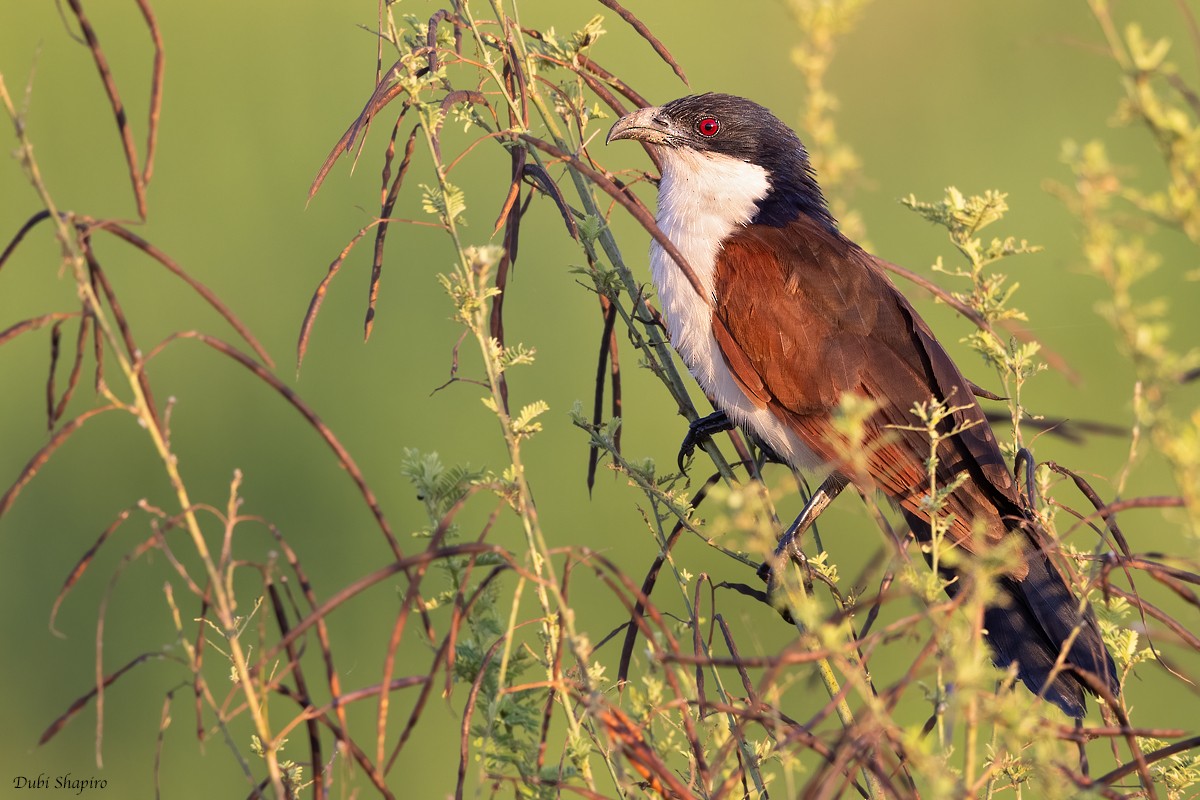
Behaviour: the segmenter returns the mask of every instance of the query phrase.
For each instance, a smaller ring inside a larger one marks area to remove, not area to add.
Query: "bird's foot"
[[[677,463],[681,472],[686,472],[685,462],[693,455],[696,447],[711,439],[715,435],[732,429],[734,424],[725,412],[718,410],[704,417],[697,418],[689,423],[688,431],[680,447],[677,458]]]
[[[774,598],[780,588],[783,572],[789,562],[796,564],[800,569],[805,593],[811,593],[813,586],[813,569],[801,548],[798,533],[794,528],[785,533],[780,540],[772,557],[759,566],[757,573],[759,578],[766,583],[768,595],[777,608],[782,608]]]

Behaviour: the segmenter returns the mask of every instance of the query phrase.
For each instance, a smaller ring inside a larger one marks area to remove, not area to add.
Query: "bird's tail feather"
[[[1093,612],[1074,595],[1046,553],[1031,543],[1024,553],[1029,571],[1023,579],[1003,577],[997,581],[1000,602],[984,610],[984,627],[997,665],[1004,668],[1016,662],[1018,676],[1032,693],[1041,694],[1075,719],[1085,714],[1084,690],[1092,691],[1091,684],[1076,671],[1088,672],[1115,696],[1120,691],[1115,665],[1102,640]],[[929,541],[929,530],[927,522],[905,513],[919,541]],[[1050,680],[1054,667],[1065,645],[1071,641],[1062,669]],[[959,582],[946,589],[951,596],[957,594]]]

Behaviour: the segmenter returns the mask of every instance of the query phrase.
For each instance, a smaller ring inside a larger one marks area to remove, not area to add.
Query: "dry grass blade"
[[[268,527],[283,553],[300,586],[301,591],[310,609],[315,610],[319,604],[310,581],[295,552],[288,542],[274,526]],[[315,623],[317,639],[324,663],[329,690],[332,696],[337,697],[341,695],[340,679],[334,664],[333,652],[326,620],[320,619]],[[344,708],[339,705],[336,711],[342,730],[346,730],[348,725]],[[290,625],[287,631],[280,631],[285,638],[290,634]]]
[[[1114,437],[1126,436],[1129,430],[1122,426],[1091,420],[1052,416],[1040,416],[1035,419],[1023,419],[1021,424],[1032,429],[1075,444],[1084,444],[1087,440],[1087,434]],[[1011,424],[1011,413],[996,411],[986,411],[985,415],[991,424]]]
[[[737,661],[736,668],[751,710],[757,710],[761,701],[747,670],[741,662],[741,657],[728,625],[722,614],[714,614],[714,621],[718,626],[727,649],[730,653],[732,658]],[[773,738],[772,732],[768,727],[767,732]]]
[[[76,341],[75,353],[71,369],[68,378],[68,384],[52,413],[52,426],[62,418],[78,384],[82,369],[88,335],[91,330],[91,316],[87,315],[80,318]]]
[[[1057,736],[1061,739],[1087,741],[1096,738],[1102,738],[1123,737],[1129,735],[1162,739],[1178,738],[1186,735],[1187,731],[1183,729],[1153,728],[1141,728],[1127,729],[1113,726],[1097,727],[1070,727],[1060,724],[1057,728]]]
[[[1146,570],[1154,574],[1172,578],[1181,583],[1189,583],[1195,585],[1200,585],[1200,574],[1174,567],[1146,558],[1134,558],[1129,560],[1129,565],[1134,568]],[[1181,586],[1175,591],[1188,593],[1180,595],[1190,604],[1197,605],[1197,597]]]
[[[31,216],[20,228],[6,247],[0,254],[0,268],[2,268],[12,254],[30,230],[31,230],[39,223],[50,218],[50,211],[42,210]]]
[[[402,84],[389,85],[390,77],[394,71],[402,68],[402,61],[397,61],[388,71],[378,85],[375,91],[360,114],[351,124],[327,156],[310,187],[308,198],[309,202],[314,197],[334,164],[342,154],[350,152],[360,130],[367,126],[378,112],[406,90]]]
[[[94,324],[95,329],[94,331],[95,335],[91,336],[94,365],[93,384],[94,389],[97,394],[101,394],[104,384],[103,377],[104,373],[105,355],[104,338],[101,334],[98,324]]]
[[[152,770],[153,782],[155,789],[155,800],[161,800],[161,768],[166,732],[171,722],[170,706],[173,701],[175,690],[171,689],[165,694],[160,715],[159,726],[156,738],[155,752]]]
[[[327,714],[322,714],[316,718],[331,731],[371,783],[380,796],[386,800],[395,800],[395,796],[383,781],[367,756],[352,738],[348,736],[344,728],[340,727],[331,720]],[[291,696],[283,687],[278,687],[276,692],[284,696]],[[261,792],[251,797],[262,798]]]
[[[207,640],[205,634],[212,593],[211,584],[206,587],[201,599],[199,614],[195,620],[196,630],[194,648],[194,673],[192,683],[194,702],[195,729],[197,741],[204,742],[206,737],[206,727],[204,719],[204,705],[209,689],[202,673]]]
[[[428,568],[428,563],[421,563],[412,573],[408,573],[409,583],[395,618],[386,651],[381,684],[388,685],[395,668],[395,656],[401,645],[411,610],[420,604],[420,586]],[[426,551],[433,551],[440,547],[454,520],[480,487],[474,486],[468,489],[444,515],[429,539]],[[384,692],[379,695],[378,710],[376,724],[376,740],[377,744],[376,763],[383,765],[390,697]],[[490,521],[480,538],[482,542],[491,526]],[[432,684],[432,674],[426,679]],[[491,517],[493,522],[496,514]],[[473,559],[467,569],[473,564]]]
[[[444,696],[450,697],[452,690],[454,651],[458,629],[479,600],[486,595],[495,580],[507,571],[506,564],[492,568],[475,589],[469,598],[463,599],[464,587],[460,587],[455,597],[454,614],[447,634],[443,639],[431,661],[427,675],[434,676],[440,665],[444,665],[446,676]],[[413,733],[431,695],[436,682],[430,680],[425,685],[414,702],[407,721],[388,759],[385,771],[390,772],[403,749]]]
[[[415,555],[400,559],[364,575],[336,592],[304,618],[298,621],[282,639],[260,655],[260,663],[266,665],[293,641],[349,600],[376,585],[399,573],[407,574],[413,568],[451,557],[490,554],[503,561],[513,570],[530,580],[538,580],[535,576],[523,570],[514,561],[509,553],[498,546],[479,543],[465,543],[446,547],[433,551],[424,551]]]
[[[657,54],[666,62],[685,85],[690,85],[684,71],[667,49],[650,31],[642,21],[614,0],[597,0],[604,6],[614,11],[624,20],[628,23],[645,39],[649,42]]]
[[[160,545],[155,536],[151,536],[138,544],[122,556],[121,560],[112,572],[96,608],[97,615],[94,638],[94,699],[96,715],[94,741],[96,765],[102,767],[104,733],[106,717],[106,690],[113,680],[105,676],[103,670],[103,658],[108,607],[113,594],[126,568],[146,553]]]
[[[163,94],[162,90],[165,65],[165,56],[164,43],[154,13],[147,0],[137,0],[152,39],[155,51],[153,65],[147,139],[147,153],[142,175],[142,184],[147,187],[152,177],[154,160],[156,153],[158,128],[161,112]]]
[[[622,646],[618,670],[618,687],[627,682],[638,633],[641,628],[643,616],[648,612],[657,613],[649,603],[649,598],[657,581],[659,573],[668,555],[678,541],[686,526],[680,521],[673,528],[664,545],[664,551],[656,556],[644,579],[638,592],[638,598],[631,612],[631,617],[626,629],[626,634]],[[721,475],[713,474],[696,492],[691,501],[692,508],[698,508],[712,488],[720,481]]]
[[[97,694],[100,689],[94,687],[73,702],[68,709],[51,723],[40,736],[38,742],[39,746],[47,743],[63,729],[77,713],[85,707]],[[119,669],[103,678],[101,682],[103,688],[107,688],[129,671],[138,665],[147,661],[168,659],[178,660],[171,656],[160,652],[147,652],[136,657]]]
[[[278,688],[278,693],[302,705],[307,709],[295,722],[311,720],[317,721],[338,705],[355,703],[378,697],[382,693],[388,693],[427,684],[430,680],[428,675],[412,675],[393,679],[385,684],[373,684],[349,691],[323,706],[319,708],[304,704],[306,697],[282,684]]]
[[[460,726],[458,768],[454,800],[462,800],[464,793],[466,770],[468,759],[470,735],[470,724],[481,687],[488,674],[488,668],[497,651],[507,642],[507,633],[497,638],[483,657],[477,674],[472,684],[464,709]]]
[[[585,69],[578,72],[579,77],[587,84],[588,88],[600,98],[618,117],[625,116],[628,112],[628,108],[608,88],[604,83],[589,71]]]
[[[316,719],[310,717],[305,722],[308,737],[310,758],[309,762],[313,768],[314,800],[323,800],[325,792],[323,769],[324,767],[318,723]],[[305,709],[313,705],[301,664],[300,654],[293,643],[286,650],[289,664],[293,666],[292,673],[295,683],[298,701]],[[274,619],[282,636],[286,637],[289,627],[288,616],[276,583],[271,580],[267,587]]]
[[[62,325],[64,321],[60,320],[52,324],[50,340],[50,352],[48,376],[46,387],[46,399],[47,429],[52,431],[55,423],[56,396],[55,385],[56,372],[60,351]]]
[[[1188,750],[1200,747],[1200,737],[1192,737],[1146,754],[1139,760],[1132,761],[1096,779],[1095,784],[1109,785],[1139,770],[1139,761],[1149,764]]]
[[[130,516],[132,509],[123,509],[110,525],[101,533],[93,544],[78,561],[65,580],[56,597],[51,610],[49,625],[51,632],[60,638],[66,638],[63,634],[57,630],[55,623],[60,608],[72,588],[87,570],[98,551],[108,539]]]
[[[380,212],[380,222],[377,228],[369,288],[368,307],[364,322],[364,339],[369,339],[374,322],[380,277],[382,272],[385,241],[390,226],[389,220],[411,163],[419,128],[414,126],[407,139],[402,159],[395,178],[388,188]],[[388,163],[390,167],[390,154],[394,147],[394,137],[389,145],[389,154]],[[318,290],[322,294],[328,282],[323,282]],[[388,181],[386,171],[384,181]],[[397,127],[401,124],[398,118]],[[332,274],[326,276],[332,278]]]
[[[281,396],[300,413],[333,451],[340,465],[351,477],[375,519],[397,560],[404,557],[398,542],[375,496],[354,460],[333,433],[313,410],[293,391],[262,365],[222,340],[196,331],[174,333],[157,346],[146,356],[146,361],[150,360],[171,342],[180,339],[197,340],[242,365]]]
[[[608,559],[587,548],[581,548],[584,557],[596,561],[603,569],[594,568],[597,575],[629,611],[633,612],[635,602],[644,604],[645,610],[658,627],[660,635],[656,643],[654,637],[647,636],[647,642],[655,642],[657,650],[661,650],[655,657],[662,659],[681,656],[681,652],[678,641],[664,621],[663,616],[655,606],[648,602],[648,597],[634,586],[631,580]],[[711,776],[697,727],[699,721],[690,714],[681,714],[680,719],[683,734],[687,741],[689,757],[703,786],[708,787],[711,783]],[[681,681],[681,676],[673,670],[663,670],[663,677],[676,703],[686,703],[689,695]],[[635,616],[638,625],[644,624],[644,619]]]
[[[250,346],[259,359],[273,369],[274,364],[270,356],[245,324],[204,284],[192,276],[164,252],[136,234],[121,225],[111,222],[87,220],[88,227],[106,231],[134,246],[152,258],[183,281],[206,301],[238,334],[246,344]]]
[[[602,423],[604,391],[610,348],[615,342],[613,332],[616,316],[616,305],[601,295],[601,303],[604,320],[599,351],[594,397],[592,424],[598,428]],[[587,486],[590,497],[593,490],[600,452],[599,447],[594,444],[589,447],[587,474]],[[618,390],[614,385],[614,393]]]
[[[139,215],[143,220],[148,215],[145,192],[146,186],[143,174],[139,169],[137,155],[132,132],[124,105],[120,98],[116,83],[95,31],[83,10],[81,0],[67,0],[79,23],[83,34],[98,69],[113,111],[121,138]],[[157,107],[152,103],[153,113],[156,119]],[[161,46],[161,41],[156,37],[156,49]],[[161,78],[156,75],[155,87]],[[152,23],[152,16],[147,16],[147,21]],[[152,32],[156,34],[156,29],[152,27]],[[156,64],[160,58],[156,54]]]
[[[53,312],[41,316],[27,319],[14,324],[0,332],[0,347],[20,335],[40,328],[47,324],[56,324],[64,320],[79,316],[78,312]]]
[[[376,220],[360,229],[357,233],[330,264],[326,274],[319,283],[313,294],[303,320],[297,342],[297,371],[299,372],[306,354],[311,332],[331,282],[354,247],[370,230],[378,225],[382,224],[383,220]]]
[[[579,240],[578,228],[573,215],[560,189],[544,168],[537,164],[524,164],[521,174],[537,188],[553,200],[561,215],[568,232],[572,239]]]
[[[526,163],[527,151],[523,148],[515,148],[512,153],[511,162],[513,167],[508,191],[502,204],[492,230],[493,237],[508,222],[515,206],[520,197],[520,191],[521,181]],[[514,218],[519,221],[519,214]]]
[[[0,499],[0,518],[6,514],[21,491],[45,464],[57,449],[76,431],[86,422],[98,414],[120,408],[114,405],[107,405],[84,412],[62,426],[40,450],[31,457],[14,482]]]
[[[118,331],[124,344],[127,357],[130,363],[136,363],[140,356],[141,351],[134,339],[126,315],[91,246],[90,236],[85,232],[81,237],[81,247],[86,259],[90,280],[94,291],[98,289],[107,303]],[[145,373],[141,371],[136,378],[145,400],[152,424],[161,429],[161,421],[151,385]]]
[[[636,108],[643,108],[652,105],[646,98],[631,87],[624,80],[605,69],[591,58],[580,58],[580,65],[585,71],[596,76],[615,89],[634,104]]]
[[[1111,585],[1106,585],[1105,590],[1108,594],[1125,599],[1132,605],[1137,608],[1142,617],[1148,616],[1159,621],[1187,647],[1196,651],[1200,651],[1200,637],[1173,617],[1152,603],[1139,593],[1132,591],[1127,591]]]

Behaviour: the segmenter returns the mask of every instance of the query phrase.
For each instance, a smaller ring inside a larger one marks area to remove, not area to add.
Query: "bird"
[[[828,471],[826,504],[845,485],[886,496],[900,511],[929,560],[930,522],[929,433],[915,430],[914,404],[936,400],[955,409],[942,425],[935,476],[938,487],[961,481],[945,499],[946,542],[968,558],[1015,540],[1016,561],[996,579],[996,600],[983,611],[984,634],[997,667],[1014,667],[1024,685],[1078,720],[1086,714],[1085,693],[1102,686],[1111,698],[1119,695],[1118,675],[1091,608],[1077,598],[1049,556],[1053,546],[1021,498],[997,440],[967,380],[916,310],[885,274],[883,263],[841,233],[821,190],[802,141],[793,130],[760,104],[731,94],[705,92],[635,111],[618,119],[605,141],[632,140],[644,144],[660,167],[656,224],[686,264],[686,269],[658,240],[651,241],[649,265],[670,342],[717,409],[748,432],[778,459],[800,470]],[[869,401],[875,409],[865,421],[865,465],[852,466],[845,461],[845,438],[834,428],[839,404],[846,393]],[[951,598],[965,585],[954,566],[937,565]]]

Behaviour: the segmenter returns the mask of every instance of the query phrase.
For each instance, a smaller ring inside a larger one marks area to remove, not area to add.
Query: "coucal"
[[[1117,674],[1091,611],[1076,598],[1046,552],[1043,533],[1023,505],[994,435],[965,377],[912,306],[887,278],[879,260],[839,233],[798,136],[762,106],[737,96],[714,93],[690,96],[623,116],[609,131],[608,142],[627,138],[645,143],[660,163],[657,224],[688,264],[699,287],[658,242],[651,243],[651,271],[672,344],[715,405],[793,467],[833,469],[827,486],[856,485],[862,492],[883,492],[901,511],[919,542],[931,540],[926,462],[931,446],[927,433],[904,428],[915,425],[913,404],[936,399],[956,408],[944,431],[961,428],[938,446],[937,484],[943,487],[965,472],[966,478],[947,498],[943,512],[949,519],[947,544],[976,555],[1008,537],[1018,537],[1020,558],[998,581],[1000,601],[984,611],[985,634],[999,667],[1015,664],[1019,678],[1075,719],[1085,715],[1086,671],[1116,696]],[[834,414],[844,392],[868,398],[878,406],[867,422],[865,468],[852,469],[846,460],[846,441],[834,429]],[[1053,666],[1069,641],[1064,663],[1056,674]],[[961,590],[961,580],[946,586],[951,597]],[[956,575],[941,563],[946,578]]]

